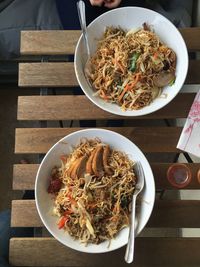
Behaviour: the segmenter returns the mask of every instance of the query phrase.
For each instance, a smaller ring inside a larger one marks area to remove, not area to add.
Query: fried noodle
[[[150,28],[145,22],[142,29],[126,31],[120,28],[108,27],[107,28],[101,40],[99,40],[96,52],[90,59],[88,66],[85,70],[88,79],[94,89],[100,98],[104,99],[105,101],[118,104],[122,110],[135,110],[140,109],[150,104],[161,92],[164,86],[171,84],[175,81],[176,55],[174,51],[161,42],[159,38]]]
[[[134,162],[130,160],[125,153],[112,149],[108,145],[103,143],[99,139],[83,140],[69,155],[61,156],[61,167],[54,167],[52,171],[50,184],[47,192],[54,194],[54,206],[53,213],[59,217],[58,227],[64,229],[73,237],[86,244],[91,243],[99,243],[114,238],[121,229],[129,225],[129,205],[131,201],[136,182],[136,176],[134,172]],[[58,187],[58,182],[60,183]]]

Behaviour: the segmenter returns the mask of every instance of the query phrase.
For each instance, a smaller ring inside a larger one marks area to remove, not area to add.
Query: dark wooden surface
[[[145,124],[144,118],[151,122],[162,121],[169,119],[186,118],[195,96],[193,92],[179,93],[173,101],[164,108],[152,114],[143,117],[133,118],[144,122],[137,126],[132,118],[128,118],[130,126],[111,129],[126,136],[139,146],[143,152],[151,155],[156,161],[150,161],[154,176],[157,191],[164,190],[174,191],[176,197],[168,198],[157,198],[147,228],[164,229],[200,228],[200,200],[182,200],[177,197],[179,191],[168,182],[166,174],[173,161],[174,155],[171,159],[168,154],[182,153],[176,147],[182,128],[163,124],[158,126],[149,126],[150,124]],[[48,62],[20,63],[19,68],[19,87],[49,87],[53,88],[60,87],[65,87],[65,95],[29,96],[20,96],[18,100],[18,120],[33,121],[76,120],[76,124],[80,120],[97,120],[120,119],[124,118],[106,112],[93,105],[84,95],[73,95],[73,91],[78,84],[74,72],[73,62]],[[125,248],[101,255],[95,254],[91,255],[78,252],[65,247],[53,238],[40,236],[31,238],[25,237],[11,238],[10,243],[10,264],[16,266],[103,266],[127,266],[124,261]],[[200,238],[166,237],[155,237],[152,233],[152,237],[137,237],[136,242],[135,260],[132,266],[137,267],[198,267],[200,263],[200,255],[199,251],[200,243]],[[65,56],[74,53],[75,46],[80,35],[80,31],[24,31],[21,35],[21,55],[45,55]],[[47,152],[50,147],[62,137],[79,129],[71,127],[65,128],[22,128],[16,128],[15,153],[20,154],[33,154],[37,155]],[[40,229],[43,225],[37,213],[34,199],[13,200],[12,204],[11,225],[17,227],[35,227]],[[15,164],[13,170],[13,190],[34,190],[35,177],[39,166],[38,164]],[[200,51],[200,28],[186,28],[180,30],[189,51]],[[185,84],[200,84],[200,77],[199,72],[200,60],[190,60],[188,75]],[[192,174],[192,181],[185,189],[199,190],[200,185],[197,179],[197,174],[200,164],[186,163]],[[162,157],[169,159],[163,161]]]

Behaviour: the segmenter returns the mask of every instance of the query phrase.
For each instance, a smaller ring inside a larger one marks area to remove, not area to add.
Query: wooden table
[[[24,94],[27,87],[41,88],[41,95],[27,96],[18,96],[18,121],[40,121],[42,127],[36,128],[16,128],[15,153],[22,154],[45,154],[54,143],[64,136],[79,129],[75,127],[51,128],[47,127],[46,121],[62,121],[97,120],[104,121],[110,119],[118,119],[118,116],[105,112],[94,105],[83,95],[73,95],[73,88],[78,86],[73,67],[73,63],[62,59],[67,55],[73,54],[77,40],[80,35],[80,31],[22,31],[21,36],[21,55],[42,56],[42,62],[26,63],[19,63],[19,86],[24,88]],[[157,155],[158,162],[151,162],[157,190],[177,190],[168,183],[166,176],[167,170],[173,160],[162,160],[163,156],[173,155],[173,157],[164,157],[168,159],[172,158],[176,161],[180,152],[176,147],[182,128],[170,125],[171,119],[186,118],[195,95],[191,92],[185,93],[181,92],[175,99],[162,110],[138,119],[128,118],[130,126],[111,129],[122,134],[134,141],[143,151],[151,161],[153,155]],[[10,263],[15,266],[103,266],[125,266],[124,257],[125,248],[109,253],[101,255],[92,255],[80,253],[63,246],[52,237],[45,237],[37,235],[37,237],[19,237],[10,239]],[[200,238],[172,237],[152,237],[138,237],[136,241],[135,261],[133,266],[156,266],[183,267],[200,266]],[[146,227],[148,228],[200,228],[200,200],[192,200],[168,199],[164,197],[156,199],[152,215]],[[37,213],[34,199],[30,200],[12,200],[11,227],[33,227],[37,229],[44,227]],[[13,190],[34,190],[35,177],[39,164],[15,164],[13,172]],[[192,52],[200,50],[200,28],[186,28],[181,30],[189,51]],[[187,85],[200,83],[200,61],[192,59],[189,65],[189,71],[186,81]],[[185,189],[195,190],[200,188],[196,175],[200,165],[190,162],[188,165],[192,172],[192,181]],[[48,89],[56,87],[64,87],[61,95],[47,95]],[[163,122],[162,126],[154,126],[157,121]],[[143,126],[139,126],[144,119],[148,122]]]

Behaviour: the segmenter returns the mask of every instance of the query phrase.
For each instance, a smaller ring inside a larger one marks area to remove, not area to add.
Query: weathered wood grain
[[[39,165],[37,164],[15,164],[13,168],[13,189],[16,190],[33,190],[35,185],[35,181],[36,175]],[[167,189],[172,190],[170,189],[175,189],[168,181],[166,177],[166,174],[168,169],[171,165],[171,163],[150,163],[153,172],[155,181],[156,189]],[[191,183],[184,188],[185,189],[200,189],[200,184],[196,178],[197,177],[197,173],[199,169],[199,164],[197,163],[193,163],[191,164],[186,164],[189,168],[190,169],[192,174],[192,178]]]
[[[161,152],[165,153],[172,152],[178,152],[178,149],[176,147],[182,128],[178,127],[113,127],[111,128],[104,128],[106,129],[114,131],[128,138],[134,142],[143,152]],[[81,129],[82,128],[17,128],[16,131],[15,149],[15,153],[45,153],[58,141],[63,137],[69,134]]]
[[[160,110],[151,114],[145,116],[135,117],[121,117],[117,115],[109,113],[101,109],[96,106],[89,100],[84,96],[59,95],[57,96],[19,96],[18,101],[18,120],[80,120],[113,119],[117,119],[121,118],[126,119],[164,119],[186,118],[194,99],[195,95],[194,93],[181,93],[176,96],[174,100]]]
[[[102,266],[102,261],[105,267],[106,266],[126,267],[127,265],[124,260],[125,247],[113,252],[102,254],[90,254],[78,252],[69,248],[68,248],[52,238],[12,238],[10,241],[10,253],[9,257],[11,265],[18,266],[74,266],[91,267]],[[200,244],[200,238],[161,238],[152,237],[148,238],[136,238],[135,252],[134,267],[180,267],[194,267],[199,266],[200,258],[199,248]]]

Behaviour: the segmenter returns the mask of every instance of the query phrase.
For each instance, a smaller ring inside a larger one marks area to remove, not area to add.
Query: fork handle
[[[136,195],[133,195],[131,208],[131,220],[129,233],[128,242],[126,249],[125,256],[125,260],[127,263],[131,263],[133,261],[134,253],[135,234],[135,216],[136,200]]]

